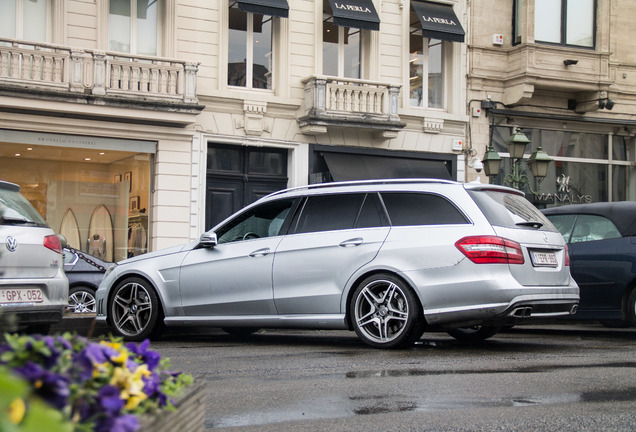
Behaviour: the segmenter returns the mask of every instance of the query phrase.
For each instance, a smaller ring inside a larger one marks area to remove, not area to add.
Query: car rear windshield
[[[4,189],[0,189],[0,225],[21,225],[26,226],[49,227],[41,216],[35,209],[19,192]]]
[[[489,221],[494,226],[513,228],[540,229],[546,231],[558,232],[551,222],[531,203],[523,197],[518,195],[496,190],[469,190],[468,192]]]

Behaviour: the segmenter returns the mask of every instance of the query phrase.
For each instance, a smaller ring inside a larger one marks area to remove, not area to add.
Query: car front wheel
[[[111,297],[109,310],[111,318],[111,322],[116,331],[127,340],[139,341],[149,337],[157,325],[160,314],[158,297],[154,290],[147,281],[139,278],[132,278],[121,281],[116,287]]]
[[[421,337],[425,327],[425,323],[420,302],[410,287],[402,280],[392,275],[386,274],[378,274],[369,277],[360,283],[353,295],[350,307],[350,314],[355,332],[366,344],[378,348],[402,348],[410,346]]]

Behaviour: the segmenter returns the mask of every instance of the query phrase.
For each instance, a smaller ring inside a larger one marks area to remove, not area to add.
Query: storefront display
[[[523,132],[531,141],[526,150],[526,154],[531,154],[540,146],[553,160],[548,169],[548,174],[542,182],[540,191],[536,194],[528,194],[528,198],[540,207],[548,207],[554,205],[614,201],[636,200],[636,168],[633,163],[636,152],[636,138],[609,134],[583,132],[564,130],[550,130],[534,128],[523,128]],[[501,154],[506,154],[508,150],[506,142],[512,131],[511,126],[495,126],[492,139],[495,150]],[[503,184],[504,174],[510,170],[510,158],[503,157],[499,176],[495,177],[495,183]],[[524,165],[526,174],[532,179],[532,172]]]
[[[23,194],[36,208],[55,231],[65,237],[69,245],[106,261],[115,261],[148,252],[148,210],[150,206],[150,190],[152,154],[121,149],[144,150],[144,143],[135,147],[127,142],[89,137],[73,137],[62,135],[25,133],[0,131],[0,179],[19,184]],[[33,140],[53,145],[32,144]],[[135,233],[132,245],[130,231]],[[143,231],[136,228],[141,224]]]

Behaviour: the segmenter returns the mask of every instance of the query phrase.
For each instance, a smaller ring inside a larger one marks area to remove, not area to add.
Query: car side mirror
[[[68,245],[67,239],[66,239],[64,235],[58,234],[57,233],[57,237],[61,240],[60,241],[62,248],[66,248]]]
[[[217,236],[216,233],[212,232],[206,232],[201,235],[199,242],[199,246],[208,248],[212,248],[216,246],[218,242]]]

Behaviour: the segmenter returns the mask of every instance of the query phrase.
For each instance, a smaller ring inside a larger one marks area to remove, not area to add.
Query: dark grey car
[[[366,344],[382,348],[404,347],[414,343],[428,326],[442,327],[458,338],[484,338],[494,335],[499,327],[539,318],[573,314],[579,301],[578,288],[570,275],[565,240],[552,224],[515,189],[479,184],[464,184],[440,180],[413,179],[333,183],[293,188],[269,195],[233,215],[192,243],[128,259],[109,269],[97,293],[97,321],[106,321],[120,334],[129,339],[142,339],[160,330],[162,326],[207,325],[245,334],[263,327],[334,329],[353,329]]]
[[[69,299],[68,310],[75,314],[94,314],[96,311],[95,293],[104,276],[107,269],[112,263],[104,261],[98,258],[67,246],[63,249],[64,259],[64,269],[69,281]]]
[[[636,201],[607,202],[561,206],[543,210],[544,213],[560,231],[568,244],[571,258],[571,272],[579,286],[581,299],[579,310],[571,319],[599,321],[608,326],[636,325]]]

